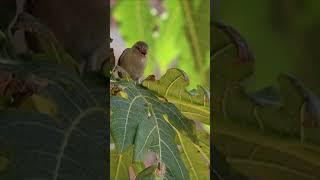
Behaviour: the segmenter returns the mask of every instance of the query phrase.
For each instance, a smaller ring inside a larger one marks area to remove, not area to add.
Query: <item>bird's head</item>
[[[133,48],[138,50],[141,54],[142,56],[146,56],[148,52],[148,47],[147,43],[146,43],[143,41],[140,41],[136,42],[133,46]]]

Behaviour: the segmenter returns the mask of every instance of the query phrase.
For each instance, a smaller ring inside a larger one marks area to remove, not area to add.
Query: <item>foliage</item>
[[[318,99],[298,80],[290,75],[282,74],[278,76],[279,89],[274,87],[269,87],[253,93],[247,93],[243,82],[253,74],[253,58],[244,40],[233,28],[217,23],[211,23],[211,30],[213,33],[212,40],[212,50],[211,60],[214,74],[213,79],[213,90],[215,93],[213,99],[214,106],[216,110],[214,114],[215,120],[212,126],[216,128],[213,134],[215,145],[220,151],[226,155],[226,160],[233,168],[251,178],[282,179],[316,179],[320,177],[319,171],[313,171],[320,168],[319,160],[319,137],[320,108]],[[229,173],[224,175],[227,177]]]
[[[14,54],[15,50],[4,32],[0,31],[0,109],[0,179],[107,179],[106,160],[106,130],[107,126],[106,93],[99,94],[101,87],[105,90],[107,86],[99,86],[97,93],[92,93],[92,86],[88,89],[88,83],[84,80],[86,75],[82,78],[67,61],[63,62],[55,55],[62,55],[59,57],[72,57],[62,49],[51,33],[44,28],[37,28],[42,26],[35,18],[30,18],[25,21],[21,19],[25,27],[33,30],[40,35],[38,40],[43,40],[41,45],[46,48],[40,50],[39,54]],[[73,65],[77,65],[76,61],[72,63]]]
[[[137,175],[136,179],[155,179],[159,178],[172,179],[198,179],[209,178],[209,157],[210,153],[209,136],[204,130],[195,130],[195,121],[204,121],[209,122],[209,97],[206,91],[202,88],[192,92],[186,90],[188,83],[187,76],[182,70],[176,69],[169,69],[165,75],[158,81],[152,80],[153,75],[143,81],[142,85],[134,83],[129,79],[118,79],[112,78],[110,86],[111,96],[111,120],[110,124],[111,132],[111,136],[116,147],[111,150],[111,179],[123,179],[131,177],[128,170],[132,168]],[[150,152],[155,153],[156,159],[148,165],[144,164],[150,156]],[[198,112],[196,111],[204,112],[205,118],[200,116],[188,115],[188,112]],[[181,91],[179,101],[177,91]]]
[[[191,119],[195,119],[201,122],[209,125],[210,121],[209,92],[201,86],[198,86],[198,88],[192,92],[187,91],[187,87],[189,84],[189,80],[187,75],[182,71],[178,69],[169,69],[159,80],[155,80],[154,76],[150,76],[144,80],[142,84],[149,89],[156,91],[160,95],[167,99],[169,102],[174,103],[185,116]]]
[[[210,86],[209,75],[209,50],[210,43],[208,40],[210,36],[209,28],[210,2],[209,0],[182,1],[178,0],[163,1],[161,4],[166,10],[158,15],[156,8],[151,6],[148,0],[135,1],[125,0],[118,0],[112,14],[119,24],[120,32],[126,43],[126,46],[132,46],[136,40],[144,40],[150,45],[150,54],[147,69],[144,75],[148,75],[159,68],[162,74],[176,62],[178,68],[182,69],[191,76],[190,88],[195,88],[198,81],[206,87]]]
[[[256,59],[255,65],[256,71],[247,81],[248,85],[245,87],[250,90],[257,90],[269,85],[277,86],[277,76],[282,72],[288,72],[304,82],[316,95],[320,96],[319,79],[319,70],[318,72],[319,62],[318,43],[320,40],[320,36],[318,36],[320,26],[319,0],[313,0],[304,1],[296,0],[287,1],[269,0],[262,0],[258,1],[254,0],[237,1],[229,0],[223,0],[215,4],[213,12],[216,13],[215,20],[219,20],[222,22],[228,22],[228,24],[235,28],[245,37],[253,52]]]

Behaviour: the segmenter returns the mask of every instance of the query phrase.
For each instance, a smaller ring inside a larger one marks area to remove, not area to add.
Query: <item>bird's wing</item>
[[[125,55],[125,54],[129,52],[130,48],[126,48],[122,53],[119,58],[118,61],[117,65],[118,64],[120,66],[121,66],[121,62],[122,64],[121,59],[123,59]]]

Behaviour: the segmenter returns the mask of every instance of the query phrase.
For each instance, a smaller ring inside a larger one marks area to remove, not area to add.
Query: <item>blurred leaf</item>
[[[79,66],[78,62],[73,59],[65,50],[59,42],[55,37],[53,33],[44,25],[40,23],[38,19],[27,13],[21,13],[18,17],[15,26],[14,24],[14,29],[16,30],[20,29],[30,33],[33,34],[39,43],[40,47],[43,52],[41,53],[40,54],[40,58],[38,53],[34,55],[34,59],[51,60],[55,60],[58,64],[62,63],[73,68],[78,74],[79,72]]]
[[[235,180],[233,179],[242,180],[249,180],[249,178],[241,174],[232,167],[227,161],[225,155],[218,150],[215,145],[211,149],[214,159],[213,157],[212,163],[211,161],[213,167],[211,173],[211,177],[212,175],[213,179],[222,180]]]
[[[320,141],[319,135],[319,117],[320,108],[318,99],[299,81],[292,76],[284,74],[279,75],[278,80],[280,90],[270,87],[254,93],[248,93],[245,88],[244,81],[253,74],[253,62],[247,46],[244,41],[238,33],[230,27],[220,24],[214,23],[211,30],[214,32],[212,48],[212,57],[214,77],[215,82],[213,88],[214,93],[215,120],[213,125],[215,129],[213,136],[215,140],[217,148],[226,155],[226,159],[235,169],[251,178],[270,179],[316,179],[320,177],[320,173],[313,170],[320,168],[319,159],[320,149],[318,145]]]
[[[16,8],[16,1],[6,0],[2,0],[0,3],[0,29],[6,29],[14,17],[15,16]]]
[[[213,125],[216,130],[214,136],[214,141],[219,150],[227,156],[227,161],[238,171],[251,177],[266,179],[316,179],[320,177],[319,171],[313,171],[320,168],[319,157],[320,150],[318,146],[300,144],[299,140],[291,138],[284,138],[272,133],[268,133],[262,134],[258,129],[247,126],[241,126],[235,123],[216,121]]]
[[[6,157],[2,156],[0,156],[0,173],[6,170],[7,166],[9,165],[9,161]]]
[[[37,111],[38,112],[46,114],[52,118],[56,118],[57,112],[57,107],[53,100],[50,100],[50,98],[37,95],[38,94],[34,94],[23,102],[20,106],[19,109],[32,111],[33,110]]]
[[[15,74],[7,71],[1,71],[0,69],[0,95],[8,98],[2,99],[7,101],[4,102],[8,103],[18,105],[22,102],[27,98],[31,96],[39,89],[40,85],[35,83],[31,80],[21,79],[16,79]]]
[[[206,90],[200,86],[193,92],[188,92],[186,88],[189,84],[189,80],[187,75],[181,70],[177,69],[169,69],[160,79],[156,81],[149,78],[143,81],[143,86],[147,87],[147,88],[156,92],[160,95],[164,97],[170,102],[176,105],[177,108],[187,117],[193,120],[200,121],[203,123],[210,124],[210,111],[209,96]]]
[[[0,58],[15,58],[16,56],[15,52],[14,51],[13,46],[9,40],[6,34],[0,29]]]
[[[164,1],[163,4],[165,11],[161,14],[157,16],[152,16],[150,12],[155,11],[149,5],[148,0],[143,0],[138,3],[134,1],[120,0],[116,6],[113,15],[119,24],[120,32],[129,47],[138,40],[146,40],[150,48],[149,59],[145,75],[153,73],[159,68],[161,74],[165,73],[166,69],[170,67],[178,67],[184,70],[189,74],[201,74],[198,76],[192,76],[191,88],[197,87],[195,82],[199,82],[209,88],[209,45],[209,13],[209,0],[198,0],[191,2],[174,0],[168,1]],[[140,28],[144,28],[144,34],[140,33]],[[187,25],[191,22],[191,26]],[[129,18],[131,21],[127,22]],[[142,9],[140,6],[144,6]]]
[[[201,3],[199,3],[198,7],[193,5],[190,1],[180,1],[183,12],[185,18],[184,20],[185,32],[189,41],[189,46],[191,49],[192,55],[194,62],[194,67],[197,72],[200,73],[201,78],[204,78],[210,74],[204,74],[209,67],[209,63],[206,62],[210,60],[208,52],[210,49],[210,42],[207,40],[210,39],[210,0],[201,0]],[[206,79],[202,79],[202,84],[209,82],[211,82]],[[185,67],[180,67],[183,69]]]
[[[13,98],[10,96],[0,96],[0,110],[2,110],[8,108],[13,102]]]
[[[35,100],[39,110],[43,112],[49,111],[51,114],[51,103],[56,105],[55,115],[59,121],[55,121],[45,114],[37,112],[25,112],[14,109],[0,112],[0,126],[3,127],[0,132],[1,139],[9,141],[12,148],[9,162],[15,166],[9,166],[4,173],[0,174],[1,179],[22,179],[26,178],[41,179],[104,179],[107,177],[106,170],[106,136],[105,134],[107,114],[104,105],[99,104],[80,80],[78,76],[70,72],[69,68],[47,62],[29,62],[21,65],[0,64],[1,71],[6,71],[14,73],[16,78],[20,80],[31,80],[34,82],[40,82],[40,80],[46,80],[49,84],[40,88],[37,93],[37,96],[46,97],[50,97],[50,102],[48,107],[39,107],[43,103],[48,103],[46,99],[38,98],[32,99]]]
[[[113,15],[116,20],[119,24],[119,30],[126,43],[126,47],[130,47],[138,41],[144,41],[148,44],[149,48],[149,59],[146,71],[145,72],[149,74],[154,71],[156,61],[152,51],[154,51],[153,45],[154,41],[152,37],[153,29],[156,24],[156,17],[152,15],[150,11],[151,9],[149,1],[147,0],[132,1],[130,0],[118,0],[115,8],[113,11]]]
[[[172,0],[170,1],[163,1],[163,5],[166,10],[162,15],[161,13],[159,24],[158,23],[159,29],[157,32],[160,36],[155,39],[154,45],[154,49],[155,57],[158,62],[161,72],[161,74],[165,73],[171,63],[174,59],[178,58],[178,56],[182,51],[181,43],[179,40],[179,36],[184,35],[183,26],[183,20],[182,9],[178,0]]]
[[[211,80],[213,83],[214,95],[213,102],[215,109],[214,113],[214,117],[218,119],[222,119],[227,118],[226,111],[226,98],[229,94],[230,87],[234,87],[233,83],[238,81],[243,80],[249,77],[253,74],[253,66],[254,68],[253,59],[247,45],[243,38],[233,28],[224,25],[220,23],[212,22],[210,26],[211,28],[211,34],[212,34],[210,42],[212,43],[211,48],[211,70],[214,74]]]
[[[300,56],[302,51],[303,43],[300,41],[302,36],[296,33],[298,28],[290,25],[293,21],[306,22],[300,18],[305,15],[299,12],[295,12],[291,5],[295,3],[300,3],[297,8],[300,12],[305,10],[302,4],[311,2],[309,1],[299,1],[294,0],[290,1],[262,0],[258,1],[252,0],[241,1],[223,0],[219,5],[219,20],[228,24],[235,28],[243,35],[254,54],[256,60],[255,67],[256,70],[253,76],[248,81],[247,89],[253,90],[257,90],[270,85],[276,85],[275,81],[279,73],[284,72],[288,72],[292,73],[296,68],[301,69],[301,66],[295,66],[299,58],[304,65],[306,62],[306,56]],[[287,17],[281,24],[277,25],[273,24],[272,22],[281,18],[281,16],[274,12],[280,4],[284,4],[283,9],[279,10]],[[278,27],[282,27],[288,28],[288,32]],[[302,26],[301,29],[307,28],[306,26]],[[314,19],[314,17],[309,16],[310,19]],[[315,3],[313,7],[318,7]]]
[[[213,22],[215,23],[211,23],[211,42],[213,43],[211,47],[212,51],[211,58],[211,62],[213,63],[213,67],[212,71],[218,76],[214,76],[214,78],[223,78],[227,80],[234,81],[244,80],[253,74],[254,60],[247,45],[245,41],[238,32],[233,29],[232,27],[223,25],[224,24]],[[217,86],[219,84],[214,84]]]
[[[132,1],[124,0],[118,0],[115,9],[113,10],[113,14],[115,18],[120,24],[120,31],[123,37],[126,41],[127,45],[132,45],[139,40],[146,41],[148,44],[152,42],[152,29],[155,24],[155,19],[150,12],[150,6],[147,0]]]

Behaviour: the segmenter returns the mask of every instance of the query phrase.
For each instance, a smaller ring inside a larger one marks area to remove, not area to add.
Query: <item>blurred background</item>
[[[255,65],[256,69],[255,74],[248,82],[249,90],[256,90],[269,85],[277,85],[276,82],[277,75],[282,72],[292,74],[304,82],[306,86],[316,93],[320,97],[320,53],[319,49],[320,35],[320,0],[243,0],[239,1],[231,0],[215,0],[214,5],[216,11],[212,12],[215,18],[225,24],[230,25],[238,31],[244,38],[247,42],[251,51],[255,58]]]
[[[127,0],[110,0],[111,10],[111,18],[110,35],[113,40],[111,46],[114,50],[116,61],[124,49],[130,47],[136,42],[140,40],[146,41],[149,46],[149,60],[145,73],[145,77],[151,74],[155,74],[157,78],[164,74],[168,68],[177,67],[183,70],[188,74],[190,82],[190,89],[196,88],[197,85],[201,85],[209,90],[210,84],[210,39],[210,0]]]

